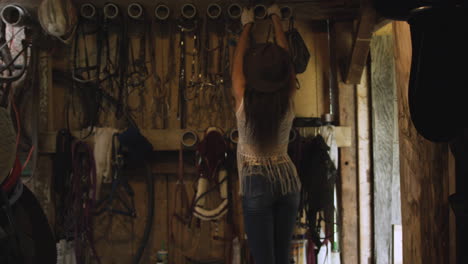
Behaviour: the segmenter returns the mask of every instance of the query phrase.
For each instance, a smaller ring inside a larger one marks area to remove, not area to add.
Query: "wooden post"
[[[340,176],[338,180],[338,194],[340,203],[341,221],[341,257],[342,263],[347,264],[359,263],[359,255],[358,251],[359,245],[358,224],[357,175],[356,127],[356,90],[354,85],[348,85],[343,82],[341,71],[337,68],[343,69],[351,50],[353,22],[349,22],[335,22],[332,32],[332,41],[336,50],[337,59],[336,76],[338,80],[338,120],[340,126],[347,126],[351,127],[351,147],[347,148],[341,148],[339,154],[339,158]]]

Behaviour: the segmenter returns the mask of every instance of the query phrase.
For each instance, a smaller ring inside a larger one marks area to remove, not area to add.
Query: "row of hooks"
[[[140,3],[130,3],[127,7],[127,16],[134,19],[145,19],[145,9]],[[106,3],[102,9],[102,13],[105,19],[111,20],[118,18],[121,14],[119,6],[114,3]],[[186,3],[181,6],[180,11],[180,16],[188,20],[196,18],[199,12],[196,6],[190,3]],[[83,3],[80,8],[80,14],[83,18],[90,19],[95,19],[98,14],[98,10],[94,4],[90,3]],[[164,4],[159,4],[154,9],[154,15],[156,19],[163,21],[169,19],[172,13],[170,7]],[[216,3],[210,3],[206,9],[206,16],[212,19],[217,19],[223,16],[223,7]],[[231,3],[226,9],[226,13],[227,17],[234,20],[239,19],[242,13],[242,5],[235,3]],[[265,19],[267,15],[267,6],[260,4],[253,6],[256,19]],[[292,9],[288,6],[281,6],[280,8],[283,19],[289,19],[292,15]]]
[[[30,22],[31,15],[29,11],[19,4],[8,4],[1,9],[0,16],[3,22],[15,26],[23,26]],[[122,15],[122,12],[117,4],[109,2],[102,7],[102,16],[108,20],[113,20]],[[80,16],[86,19],[92,20],[97,18],[100,10],[93,4],[89,2],[81,5],[79,9]],[[146,13],[144,7],[140,4],[135,2],[128,4],[126,12],[128,17],[139,20],[144,19]],[[183,18],[188,20],[195,19],[198,15],[199,11],[195,5],[190,3],[186,3],[181,6],[179,15]],[[155,18],[162,21],[169,19],[172,12],[168,5],[163,4],[159,4],[153,10]],[[226,7],[225,14],[229,19],[235,20],[239,19],[242,13],[242,5],[236,3],[232,3]],[[212,19],[218,19],[223,16],[223,8],[220,4],[212,3],[206,7],[206,16]],[[253,7],[254,9],[255,18],[259,20],[267,18],[267,6],[259,4]],[[288,19],[294,14],[290,6],[285,5],[280,7],[282,19]]]

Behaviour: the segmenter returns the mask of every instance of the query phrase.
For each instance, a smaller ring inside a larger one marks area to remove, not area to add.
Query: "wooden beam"
[[[376,21],[373,32],[376,32],[387,25],[392,22],[392,20],[384,18],[385,17],[377,16]]]
[[[345,83],[350,84],[359,84],[361,79],[362,73],[366,63],[370,48],[370,43],[375,26],[376,22],[376,12],[368,2],[367,0],[363,0],[363,4],[361,8],[361,12],[358,23],[357,31],[354,37],[352,50],[347,68],[345,79]]]
[[[181,136],[185,130],[177,129],[144,129],[140,131],[149,141],[152,144],[155,151],[178,151],[180,144]],[[50,153],[54,153],[56,148],[55,143],[56,145],[56,132],[44,132],[40,133],[39,142],[39,151],[44,154]],[[352,145],[351,140],[351,127],[336,127],[336,138],[338,147],[349,147]],[[203,137],[203,131],[195,131],[200,139]],[[72,134],[77,137],[80,135],[79,131],[73,131]]]

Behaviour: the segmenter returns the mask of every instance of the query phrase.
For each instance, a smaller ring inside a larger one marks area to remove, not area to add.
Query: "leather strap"
[[[176,186],[175,192],[175,196],[173,208],[175,210],[180,209],[181,211],[179,213],[175,212],[172,215],[170,223],[171,240],[175,240],[174,232],[172,224],[174,220],[174,218],[178,221],[185,225],[189,225],[191,220],[188,195],[185,187],[184,178],[183,149],[182,144],[179,149],[179,155],[178,176],[178,180]]]
[[[38,143],[39,131],[40,109],[40,86],[38,80],[39,51],[39,48],[36,44],[32,47],[30,67],[29,73],[30,75],[30,80],[32,92],[32,113],[33,117],[31,120],[31,131],[32,155],[30,163],[30,168],[31,172],[29,180],[33,178],[35,174],[38,157]]]
[[[186,79],[185,56],[186,51],[185,46],[185,32],[183,28],[181,28],[180,33],[180,39],[179,46],[180,50],[179,71],[179,79],[178,98],[178,102],[177,119],[180,120],[180,128],[185,128],[185,116],[186,108],[184,96],[186,88]]]

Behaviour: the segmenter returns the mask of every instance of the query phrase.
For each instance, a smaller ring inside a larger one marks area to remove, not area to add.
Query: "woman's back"
[[[287,154],[287,148],[289,141],[289,137],[292,124],[294,117],[294,111],[291,103],[289,109],[284,116],[279,124],[279,126],[276,134],[276,138],[270,142],[267,146],[262,148],[259,143],[253,136],[253,131],[251,127],[246,124],[246,119],[244,107],[244,102],[242,101],[240,106],[236,113],[237,123],[237,127],[239,134],[239,138],[238,147],[242,148],[250,154],[260,156],[268,156],[280,154]]]
[[[242,101],[236,113],[237,123],[237,127],[239,134],[239,139],[237,149],[237,160],[241,186],[240,189],[241,194],[245,194],[248,190],[244,190],[242,177],[247,177],[253,175],[263,175],[273,182],[279,182],[281,185],[281,193],[284,194],[300,190],[300,182],[294,165],[287,152],[289,140],[289,136],[294,116],[294,112],[292,104],[280,122],[276,135],[276,139],[272,141],[266,146],[261,146],[253,136],[253,131],[246,123],[244,104]]]

